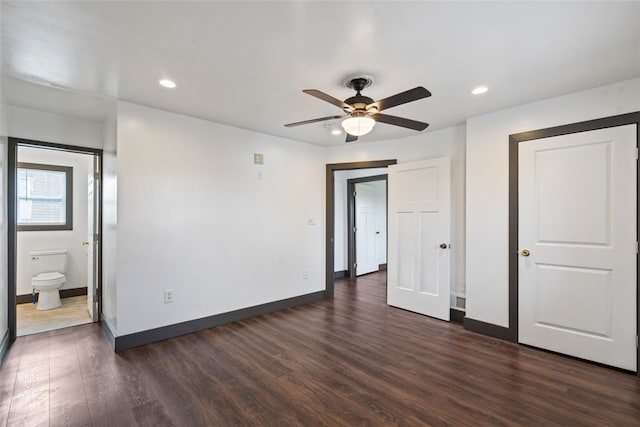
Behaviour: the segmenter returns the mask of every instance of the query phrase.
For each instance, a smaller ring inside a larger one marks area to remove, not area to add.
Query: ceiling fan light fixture
[[[345,131],[349,134],[355,136],[360,136],[368,134],[375,127],[376,121],[370,117],[364,116],[357,116],[345,119],[341,124]]]

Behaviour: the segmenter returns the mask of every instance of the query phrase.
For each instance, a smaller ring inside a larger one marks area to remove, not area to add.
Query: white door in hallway
[[[376,254],[376,218],[375,191],[372,185],[368,183],[355,183],[355,198],[356,254],[356,274],[357,276],[373,272],[378,270],[378,266]]]
[[[636,371],[636,235],[636,204],[637,186],[636,133],[635,124],[522,142],[519,146],[519,335],[519,342],[526,344],[629,370]]]
[[[388,201],[389,205],[388,218],[388,283],[387,290],[388,304],[394,306],[448,321],[450,317],[450,198],[450,158],[440,158],[388,166]]]

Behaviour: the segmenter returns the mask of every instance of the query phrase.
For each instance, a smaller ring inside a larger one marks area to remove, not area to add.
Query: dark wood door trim
[[[325,219],[326,229],[325,252],[326,261],[325,276],[325,299],[333,299],[334,295],[334,254],[335,250],[334,245],[335,238],[334,221],[335,200],[334,187],[335,189],[334,178],[334,171],[385,167],[391,165],[396,164],[398,160],[387,160],[369,161],[345,163],[326,164],[326,196]]]
[[[382,174],[374,176],[355,178],[347,180],[347,208],[348,224],[347,228],[348,244],[348,262],[347,269],[350,278],[356,277],[356,270],[354,267],[356,260],[356,244],[354,228],[356,227],[355,212],[355,184],[362,183],[380,181],[387,181],[387,174]]]
[[[629,113],[570,124],[509,135],[509,250],[508,254],[509,260],[509,321],[508,334],[504,338],[514,342],[518,342],[518,252],[518,151],[520,142],[613,127],[636,124],[636,147],[640,147],[640,112]],[[640,292],[637,291],[637,299],[636,303],[637,317],[636,331],[640,334]],[[637,233],[640,231],[640,216],[638,212],[640,204],[636,206]],[[638,349],[637,359],[638,363],[637,373],[640,377],[640,349]],[[637,189],[640,189],[640,177],[637,173]],[[636,285],[638,290],[638,273],[636,279]],[[637,255],[637,264],[640,259]],[[637,234],[637,240],[640,238]]]
[[[16,181],[17,161],[17,150],[18,146],[48,149],[93,155],[98,157],[100,167],[99,178],[100,191],[98,197],[99,208],[97,229],[102,231],[102,162],[103,150],[85,147],[74,146],[19,138],[9,137],[8,142],[7,177],[7,219],[8,223],[7,250],[8,265],[7,270],[8,305],[8,319],[9,345],[15,341],[16,337],[16,281],[17,227]],[[99,304],[99,318],[101,314],[102,269],[102,235],[96,253],[98,257],[98,281],[96,285]]]

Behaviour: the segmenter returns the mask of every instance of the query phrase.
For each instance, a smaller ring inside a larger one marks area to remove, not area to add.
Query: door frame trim
[[[518,298],[519,294],[518,273],[518,208],[519,204],[518,193],[518,175],[519,143],[531,140],[558,136],[627,125],[636,125],[636,147],[640,147],[640,111],[625,114],[612,116],[564,125],[519,133],[509,135],[509,237],[508,250],[509,314],[509,322],[507,339],[514,342],[518,342]],[[640,334],[640,293],[638,289],[638,270],[636,270],[636,293],[637,297],[636,306],[636,334]],[[637,197],[636,215],[637,229],[636,241],[640,239],[640,216],[638,212],[640,206],[639,197]],[[640,348],[637,348],[637,375],[640,376]],[[640,192],[640,176],[636,160],[637,182],[637,192]],[[640,260],[639,255],[636,255],[636,264]]]
[[[326,164],[326,184],[325,197],[326,201],[325,212],[325,224],[326,228],[325,233],[325,299],[334,299],[334,262],[335,250],[334,246],[335,236],[335,225],[334,221],[335,211],[335,192],[334,171],[385,167],[398,163],[395,158],[390,160],[383,160],[341,163]]]
[[[8,258],[7,273],[8,303],[8,319],[9,341],[10,345],[15,341],[17,321],[16,316],[16,288],[17,218],[16,187],[17,153],[18,146],[48,149],[92,155],[97,156],[100,168],[99,175],[99,185],[102,186],[103,150],[91,148],[12,137],[8,137],[7,178],[7,251]],[[99,212],[97,228],[99,230],[100,238],[97,250],[98,264],[98,271],[97,275],[98,281],[96,285],[98,298],[98,321],[101,321],[102,301],[102,219],[102,187],[98,199]]]
[[[348,251],[348,261],[347,270],[349,278],[356,278],[356,270],[353,265],[356,261],[356,244],[354,228],[356,226],[355,222],[355,199],[354,195],[355,191],[355,184],[362,183],[380,181],[385,181],[388,192],[388,174],[381,174],[379,175],[348,179],[347,182],[347,220]],[[385,205],[388,211],[388,197],[385,200]]]

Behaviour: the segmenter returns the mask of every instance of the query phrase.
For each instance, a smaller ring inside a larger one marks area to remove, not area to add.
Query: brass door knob
[[[84,241],[83,240],[82,245],[85,246],[89,245],[89,241]]]
[[[530,255],[530,251],[528,249],[524,249],[520,251],[521,255],[525,257],[528,257]]]

